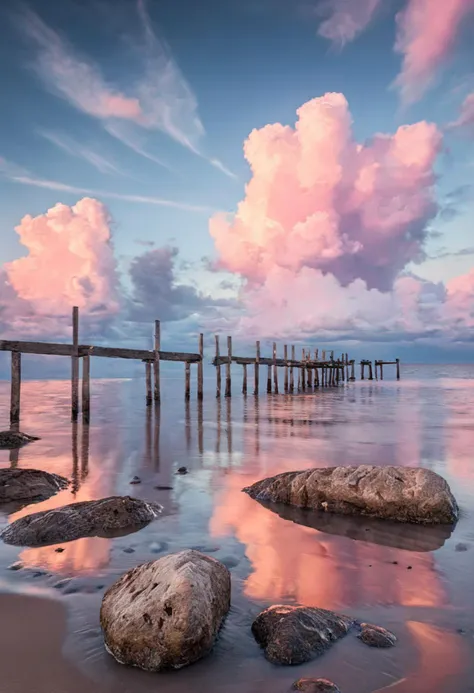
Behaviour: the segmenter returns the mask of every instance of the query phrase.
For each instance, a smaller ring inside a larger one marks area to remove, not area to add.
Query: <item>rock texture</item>
[[[30,469],[0,469],[0,503],[7,503],[21,501],[39,501],[47,499],[59,491],[67,487],[69,483],[66,478],[40,470]]]
[[[0,431],[0,449],[12,449],[21,447],[26,444],[40,439],[37,437],[28,435],[18,431],[10,431]]]
[[[274,605],[263,611],[252,624],[252,632],[256,640],[264,650],[266,658],[273,663],[291,665],[302,664],[320,655],[339,639],[346,635],[354,622],[349,618],[320,608]]]
[[[458,518],[458,506],[446,481],[434,472],[425,469],[404,467],[381,467],[362,465],[358,467],[334,467],[284,473],[258,482],[243,490],[251,496],[260,501],[290,504],[298,507],[348,515],[357,514],[402,522],[425,524],[453,524]]]
[[[375,625],[364,623],[360,623],[361,631],[358,635],[358,638],[367,645],[379,648],[386,648],[394,646],[396,644],[397,640],[396,636],[391,632],[381,627]]]
[[[103,599],[100,617],[106,648],[119,662],[149,671],[183,667],[196,661],[209,653],[222,623],[230,607],[231,584],[229,571],[222,563],[197,551],[187,550],[139,566],[124,575],[108,589]]]
[[[39,546],[69,541],[88,536],[109,536],[127,532],[145,524],[157,517],[161,511],[161,506],[129,497],[116,496],[98,500],[75,503],[58,508],[28,515],[17,520],[5,528],[0,535],[5,543],[20,546]]]
[[[340,689],[332,682],[327,679],[321,678],[301,678],[293,683],[292,689],[306,693],[340,693]]]

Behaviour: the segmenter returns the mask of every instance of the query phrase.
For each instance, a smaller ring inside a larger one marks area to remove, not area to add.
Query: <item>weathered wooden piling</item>
[[[398,357],[396,360],[396,379],[399,380],[400,380],[400,361]]]
[[[287,394],[289,390],[289,384],[288,361],[288,348],[286,344],[284,346],[284,358],[285,362],[284,381],[284,390],[285,394]]]
[[[290,392],[294,393],[294,368],[293,363],[296,359],[295,354],[295,347],[293,344],[291,347],[291,358],[292,364],[290,367]]]
[[[306,350],[302,348],[301,371],[301,388],[303,392],[306,390]]]
[[[369,372],[369,380],[373,380],[373,366],[371,361],[368,362]]]
[[[220,353],[219,336],[215,334],[215,347],[216,369],[216,397],[220,399],[221,393],[221,380],[222,378],[220,360]]]
[[[146,380],[146,405],[151,406],[153,401],[152,386],[152,366],[151,362],[145,362]]]
[[[189,361],[185,361],[185,399],[187,402],[190,398],[191,387],[190,383],[191,379],[190,366],[191,365]]]
[[[161,329],[159,320],[155,320],[154,343],[154,360],[153,364],[154,370],[154,398],[155,402],[159,403],[161,398],[160,383],[160,359],[161,337]]]
[[[90,420],[90,356],[85,354],[82,358],[82,415],[83,423],[88,424]]]
[[[254,395],[258,396],[259,392],[259,372],[260,350],[260,341],[256,341],[256,357],[254,367]]]
[[[272,368],[270,364],[268,364],[267,367],[267,394],[270,394],[272,391]]]
[[[21,385],[21,353],[19,352],[12,351],[11,356],[11,392],[10,415],[10,423],[12,427],[14,427],[19,424],[20,420]]]
[[[355,361],[353,358],[350,363],[351,367],[351,372],[350,381],[353,382],[355,381]]]
[[[197,366],[197,396],[198,400],[203,400],[203,377],[204,355],[203,340],[204,338],[202,332],[199,336],[199,350],[200,360]]]
[[[74,306],[72,314],[73,340],[73,347],[71,361],[71,417],[72,421],[77,421],[79,410],[79,353],[78,349],[79,341],[79,310],[77,306]]]
[[[383,362],[381,361],[379,362],[380,376],[380,380],[382,380],[384,379],[383,370]]]
[[[279,393],[278,380],[278,372],[276,363],[277,357],[277,346],[275,342],[273,344],[273,373],[274,389],[274,393],[277,394]]]
[[[232,337],[228,335],[227,340],[227,351],[228,351],[226,367],[226,381],[225,396],[230,398],[231,394],[231,375],[232,353]]]
[[[349,360],[347,352],[345,355],[346,373],[346,379],[349,383],[350,377],[350,367]]]
[[[364,380],[365,378],[365,362],[363,361],[362,360],[360,364],[361,368],[361,380]]]
[[[244,363],[243,366],[243,376],[242,393],[245,395],[247,395],[247,364]]]

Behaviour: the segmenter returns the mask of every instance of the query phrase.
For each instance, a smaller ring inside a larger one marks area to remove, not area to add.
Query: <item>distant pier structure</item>
[[[84,424],[90,422],[90,357],[129,359],[141,361],[145,364],[146,405],[151,406],[161,402],[160,371],[160,362],[182,362],[185,367],[184,396],[188,401],[191,395],[191,364],[197,364],[197,382],[196,393],[198,400],[203,400],[204,335],[199,333],[197,353],[162,351],[160,320],[154,322],[153,350],[85,345],[79,343],[79,309],[75,306],[72,310],[72,344],[0,340],[0,351],[11,352],[11,382],[10,425],[17,428],[20,420],[22,354],[65,356],[71,358],[71,418],[73,422],[77,421],[81,410]],[[355,361],[346,353],[336,356],[334,351],[303,348],[298,358],[295,345],[284,345],[283,356],[278,356],[276,342],[273,343],[272,355],[268,357],[262,356],[260,341],[256,341],[254,356],[238,356],[233,354],[232,337],[227,337],[226,354],[221,356],[219,335],[215,335],[215,356],[212,363],[216,370],[216,397],[222,397],[222,367],[225,367],[224,397],[232,396],[232,364],[242,366],[242,393],[246,396],[251,390],[256,397],[263,391],[260,382],[261,367],[268,369],[264,390],[269,394],[286,394],[301,393],[321,388],[337,387],[343,383],[355,381]],[[396,365],[396,378],[400,381],[400,361],[397,357],[394,361],[360,360],[360,380],[371,379],[384,379],[383,366]],[[253,388],[248,385],[248,367],[253,367]],[[284,369],[282,388],[279,382],[279,369]],[[80,365],[82,361],[82,387],[80,387]]]

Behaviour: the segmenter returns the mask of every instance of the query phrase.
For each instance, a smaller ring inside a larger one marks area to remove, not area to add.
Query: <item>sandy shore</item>
[[[99,693],[97,687],[72,665],[62,654],[62,645],[66,635],[67,617],[65,609],[57,602],[43,598],[14,594],[0,594],[1,629],[0,634],[0,693],[64,693]]]

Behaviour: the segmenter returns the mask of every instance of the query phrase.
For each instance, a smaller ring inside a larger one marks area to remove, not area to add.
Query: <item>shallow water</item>
[[[299,676],[323,676],[334,680],[343,692],[362,693],[389,688],[397,693],[474,692],[474,599],[471,580],[474,570],[474,366],[404,368],[402,381],[356,382],[334,389],[290,396],[233,397],[216,401],[210,372],[203,404],[183,402],[183,379],[164,378],[161,410],[146,410],[141,380],[93,380],[92,425],[72,425],[69,420],[69,383],[60,381],[25,382],[22,388],[22,430],[42,439],[14,452],[0,451],[0,465],[42,468],[71,478],[71,488],[46,501],[0,517],[0,526],[24,514],[73,502],[124,493],[163,504],[163,516],[135,534],[112,539],[86,538],[58,546],[20,549],[0,544],[0,591],[50,596],[68,606],[69,626],[64,651],[99,692],[153,691],[158,683],[165,692],[203,691],[283,693]],[[104,651],[97,617],[103,592],[122,572],[139,563],[191,546],[226,562],[233,576],[232,608],[212,655],[192,667],[168,674],[153,675],[120,666]],[[358,464],[425,466],[445,476],[460,504],[461,518],[454,532],[332,517],[268,509],[240,491],[257,479],[287,470]],[[266,606],[280,602],[313,605],[341,611],[392,629],[400,639],[395,649],[381,651],[369,649],[350,634],[319,659],[302,667],[280,668],[267,663],[249,632],[253,618]],[[0,382],[0,426],[7,427],[9,384]],[[178,477],[174,471],[184,464],[190,474]],[[7,567],[19,560],[25,568],[14,572]],[[140,485],[129,485],[134,474],[143,480]],[[173,486],[172,490],[156,490],[156,485]]]

